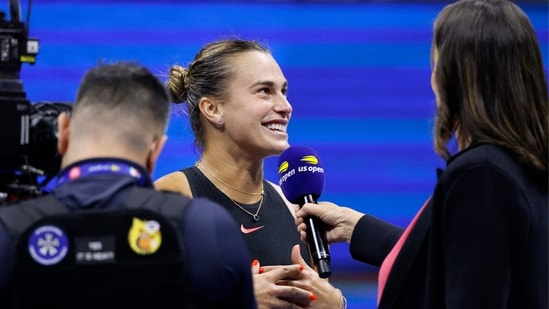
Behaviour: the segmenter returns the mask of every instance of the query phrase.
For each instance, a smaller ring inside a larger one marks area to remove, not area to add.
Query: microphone
[[[278,168],[279,184],[285,197],[292,203],[302,206],[306,203],[316,203],[324,188],[324,169],[316,153],[312,148],[304,146],[291,146],[282,153],[279,158]],[[307,227],[307,241],[314,263],[321,278],[327,278],[331,275],[330,264],[330,256],[324,223],[316,217],[310,216],[305,219]]]

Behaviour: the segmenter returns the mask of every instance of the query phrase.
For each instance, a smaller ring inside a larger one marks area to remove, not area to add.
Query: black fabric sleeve
[[[352,257],[356,260],[379,267],[383,261],[403,232],[404,229],[369,215],[364,215],[358,222],[353,232],[350,243],[350,252]]]

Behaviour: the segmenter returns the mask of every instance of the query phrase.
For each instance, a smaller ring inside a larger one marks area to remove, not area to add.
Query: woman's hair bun
[[[187,93],[186,82],[188,75],[188,70],[180,65],[173,65],[170,70],[170,74],[166,85],[168,89],[171,96],[172,103],[181,103],[186,101],[187,97]]]

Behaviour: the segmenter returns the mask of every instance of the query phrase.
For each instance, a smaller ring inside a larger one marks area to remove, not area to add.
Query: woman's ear
[[[202,114],[209,124],[213,126],[218,128],[223,127],[224,123],[223,112],[223,106],[216,100],[204,97],[199,101],[199,107]]]
[[[58,136],[57,147],[60,154],[63,155],[65,154],[68,148],[70,133],[70,121],[71,121],[69,116],[65,111],[59,114],[57,121],[57,126]]]

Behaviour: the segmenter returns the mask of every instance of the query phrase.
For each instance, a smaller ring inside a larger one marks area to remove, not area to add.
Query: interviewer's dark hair
[[[169,90],[174,103],[187,102],[187,108],[191,124],[195,137],[195,144],[199,149],[203,149],[204,143],[204,133],[202,124],[200,118],[200,110],[197,105],[202,97],[209,97],[222,100],[225,94],[228,82],[232,78],[233,70],[231,63],[231,58],[242,53],[252,51],[258,51],[270,53],[268,49],[255,41],[236,39],[224,39],[207,44],[198,52],[194,59],[186,69],[178,64],[171,67],[169,78],[166,85]]]
[[[437,153],[443,158],[448,159],[451,155],[447,148],[448,141],[456,134],[460,145],[485,142],[497,144],[517,154],[524,163],[546,172],[548,167],[548,127],[549,123],[548,108],[549,104],[547,85],[539,44],[533,27],[528,17],[518,6],[506,0],[461,0],[444,8],[437,18],[434,27],[433,49],[432,56],[437,54],[438,58],[434,64],[434,79],[438,94],[438,108],[434,131],[434,146]]]

